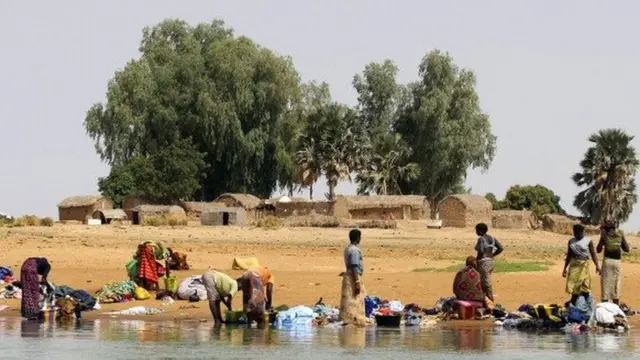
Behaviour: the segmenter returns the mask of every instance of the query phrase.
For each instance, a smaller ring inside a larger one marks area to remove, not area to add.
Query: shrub
[[[170,216],[166,217],[166,223],[170,226],[185,226],[189,223],[188,222],[186,219],[177,217],[175,216]]]
[[[266,230],[271,230],[279,228],[283,226],[283,220],[275,216],[266,216],[264,217],[256,220],[255,222],[255,226],[261,228],[268,229]]]
[[[286,219],[286,225],[290,227],[318,227],[323,228],[340,227],[340,219],[334,216],[320,215],[307,215],[305,216],[292,216]]]
[[[50,217],[47,217],[40,219],[39,224],[40,222],[40,226],[43,226],[50,227],[54,225],[54,220]]]
[[[33,215],[26,215],[25,217],[24,215],[25,225],[28,226],[35,226],[39,224],[39,218]]]
[[[159,226],[167,225],[166,218],[159,216],[148,216],[150,217],[145,217],[143,223],[144,226],[154,226],[156,227]]]

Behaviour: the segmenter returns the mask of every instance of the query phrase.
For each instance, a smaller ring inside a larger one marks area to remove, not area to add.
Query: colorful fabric
[[[341,299],[339,319],[346,325],[367,326],[367,320],[365,314],[365,303],[366,291],[364,286],[361,282],[361,290],[358,295],[354,295],[355,284],[352,274],[344,273],[342,283]]]
[[[98,291],[96,297],[100,303],[109,303],[120,302],[129,297],[133,297],[134,291],[137,286],[134,282],[130,281],[123,281],[121,282],[115,282],[104,285],[102,289]]]
[[[41,293],[38,275],[36,258],[28,258],[23,264],[21,268],[21,275],[20,280],[22,284],[21,315],[27,319],[37,319],[40,311],[40,297]]]
[[[571,295],[589,293],[591,292],[591,281],[589,260],[585,260],[571,259],[568,271],[566,285],[566,292]]]
[[[601,279],[601,289],[603,302],[611,300],[620,300],[621,280],[621,260],[612,259],[605,257],[602,262]]]
[[[266,284],[273,284],[275,283],[275,279],[273,275],[270,270],[266,267],[262,266],[251,269],[250,271],[252,271],[256,273],[260,276],[262,282],[266,287]]]
[[[145,280],[151,283],[158,284],[158,265],[152,247],[148,245],[141,245],[139,252],[139,265],[138,278],[141,280]]]
[[[173,270],[189,270],[190,268],[187,261],[187,255],[183,253],[177,252],[171,252],[170,259],[170,269]]]
[[[252,271],[249,271],[244,273],[241,279],[243,295],[243,309],[246,314],[259,316],[264,314],[266,306],[265,305],[266,300],[265,291],[265,287],[261,279],[260,275]]]
[[[491,300],[494,300],[492,281],[492,274],[494,270],[495,266],[495,262],[493,258],[485,258],[480,259],[478,263],[478,271],[480,275],[481,279],[481,285],[485,296]]]
[[[453,291],[457,299],[461,300],[478,301],[483,301],[485,297],[484,290],[483,292],[481,277],[478,271],[472,267],[466,266],[455,275],[453,286]]]

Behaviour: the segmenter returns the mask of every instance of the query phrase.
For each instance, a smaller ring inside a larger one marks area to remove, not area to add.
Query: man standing
[[[220,305],[222,301],[231,312],[232,308],[232,298],[238,290],[238,284],[236,280],[221,272],[213,270],[209,270],[203,274],[202,279],[207,293],[207,297],[209,301],[209,305],[214,321],[214,325],[218,326],[224,323],[221,314]]]
[[[360,230],[354,229],[349,232],[350,245],[345,248],[344,252],[345,272],[341,274],[343,278],[340,311],[340,320],[349,325],[366,326],[367,320],[365,314],[364,300],[366,293],[362,280],[363,271],[364,271],[363,255],[359,246],[361,239],[361,234]]]
[[[622,251],[626,252],[630,251],[628,243],[623,233],[617,230],[616,224],[612,222],[607,222],[603,227],[601,236],[597,248],[598,253],[604,252],[604,256],[601,269],[601,293],[603,302],[611,301],[619,306],[621,284],[621,263]]]

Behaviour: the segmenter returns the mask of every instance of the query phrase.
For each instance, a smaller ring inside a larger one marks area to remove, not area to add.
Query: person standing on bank
[[[475,247],[477,254],[477,268],[481,278],[482,287],[486,297],[492,302],[495,302],[492,284],[492,276],[495,266],[495,262],[494,258],[503,252],[503,247],[499,241],[490,235],[488,233],[488,226],[483,223],[478,223],[475,228],[477,236],[479,236]]]
[[[361,239],[361,230],[354,229],[349,232],[350,245],[345,248],[344,253],[345,272],[341,273],[342,278],[342,286],[340,312],[339,318],[346,325],[366,326],[367,321],[365,314],[364,300],[366,293],[362,280],[363,270],[364,272],[363,254],[359,246]]]
[[[615,222],[606,222],[602,229],[602,233],[597,248],[597,252],[600,253],[604,252],[601,270],[601,294],[602,302],[606,302],[611,301],[619,306],[621,287],[621,263],[622,251],[628,253],[630,250],[628,243],[623,233],[617,230]]]
[[[590,261],[590,257],[595,265],[597,274],[600,275],[600,269],[594,244],[588,237],[584,236],[584,226],[580,224],[574,224],[573,229],[574,237],[569,240],[567,252],[564,266],[562,276],[566,278],[566,292],[571,295],[571,304],[575,305],[579,297],[582,296],[586,299],[592,292],[591,286]]]

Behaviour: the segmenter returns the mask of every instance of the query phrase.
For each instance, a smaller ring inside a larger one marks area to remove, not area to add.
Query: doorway
[[[141,224],[140,223],[139,214],[139,212],[135,211],[133,212],[132,213],[132,224],[137,225]]]
[[[222,218],[223,222],[222,220],[224,226],[228,226],[229,224],[229,214],[228,212],[224,212],[223,215],[223,220]]]

